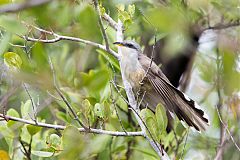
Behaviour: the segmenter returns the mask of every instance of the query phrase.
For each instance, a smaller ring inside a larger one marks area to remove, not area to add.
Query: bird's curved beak
[[[118,46],[123,46],[123,43],[121,42],[116,42],[112,43]]]

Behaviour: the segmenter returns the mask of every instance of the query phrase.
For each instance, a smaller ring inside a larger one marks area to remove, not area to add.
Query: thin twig
[[[111,84],[110,85],[110,98],[114,107],[117,117],[122,128],[125,133],[127,133],[126,129],[124,127],[121,119],[118,112],[116,105],[116,99],[113,98],[113,96]]]
[[[101,19],[101,14],[98,2],[98,0],[93,0],[95,8],[98,14],[98,19],[101,32],[103,37],[106,44],[106,48],[107,52],[110,52],[109,44],[107,35],[103,26],[102,17]]]
[[[124,132],[112,131],[97,129],[91,128],[89,129],[91,130],[87,131],[83,128],[78,128],[79,132],[85,132],[89,133],[102,134],[114,136],[143,136],[143,132],[127,132],[127,134]],[[8,120],[15,121],[22,123],[31,125],[40,127],[56,129],[57,130],[64,130],[66,127],[67,126],[51,124],[46,123],[38,122],[38,124],[37,124],[33,121],[28,120],[11,116],[6,115],[6,118],[7,116]],[[2,114],[0,114],[0,117],[4,118],[4,115]]]
[[[74,110],[71,105],[63,94],[59,88],[57,84],[55,72],[50,56],[49,57],[49,64],[52,72],[53,78],[53,83],[55,88],[57,92],[68,108],[74,117],[74,121],[75,119],[79,124],[82,127],[87,131],[89,131],[89,128],[91,127],[87,127],[82,123]]]
[[[129,105],[130,105],[126,98],[122,95],[120,90],[118,88],[115,82],[114,81],[110,81],[113,85],[116,91],[117,91],[120,96],[124,101],[126,103]]]
[[[137,108],[137,110],[139,110],[142,103],[145,97],[146,91],[144,91],[142,97],[139,102]],[[138,99],[138,96],[137,97]],[[138,100],[137,99],[137,101],[138,101]]]
[[[67,36],[60,35],[53,32],[48,31],[37,27],[36,26],[32,26],[32,27],[41,32],[54,36],[54,38],[50,39],[42,39],[41,37],[37,38],[36,38],[25,36],[18,35],[22,38],[27,41],[35,42],[50,43],[54,43],[58,42],[62,40],[66,40],[71,41],[78,42],[89,45],[93,46],[106,51],[113,55],[115,58],[119,59],[119,55],[115,52],[113,50],[109,49],[109,51],[107,51],[106,46],[102,45],[98,43],[93,42],[88,40],[86,40],[79,38]]]
[[[222,124],[226,130],[229,135],[231,140],[239,152],[240,152],[240,148],[237,143],[234,139],[229,129],[228,128],[228,127],[223,121],[220,113],[218,107],[216,108],[218,115],[219,119]]]
[[[154,35],[154,38],[155,42],[152,48],[151,59],[150,63],[147,69],[147,70],[144,75],[140,82],[139,81],[140,85],[139,90],[137,92],[137,101],[138,103],[138,99],[141,91],[141,87],[144,83],[144,81],[148,74],[150,69],[151,69],[152,64],[155,50],[156,42],[156,35]],[[146,92],[145,90],[141,100],[140,99],[140,103],[138,105],[137,109],[139,109],[140,105],[141,105],[142,101],[144,98]]]
[[[24,143],[26,142],[23,142],[19,137],[19,141],[24,151],[22,151],[25,156],[26,156],[27,160],[31,160],[31,156],[27,149],[26,148]]]
[[[23,83],[23,86],[30,99],[33,111],[33,117],[34,115],[33,120],[33,122],[34,120],[36,124],[37,122],[37,108],[33,99],[33,98],[30,93],[25,83]]]

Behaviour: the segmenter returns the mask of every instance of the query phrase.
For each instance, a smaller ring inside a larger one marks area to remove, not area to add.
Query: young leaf
[[[155,114],[158,127],[161,133],[165,131],[167,126],[168,121],[165,108],[160,104],[158,104],[156,108],[156,110]]]
[[[70,123],[70,122],[67,117],[66,113],[59,111],[57,111],[56,116],[57,118],[65,122]]]
[[[102,105],[98,103],[96,103],[94,107],[94,111],[95,115],[102,119],[104,116],[104,111]]]
[[[124,11],[125,10],[125,6],[123,4],[119,4],[118,3],[117,8],[119,11]]]
[[[104,111],[104,120],[105,120],[109,119],[107,118],[110,117],[111,112],[110,108],[110,104],[105,100],[103,103]]]
[[[56,151],[59,147],[60,149],[61,142],[61,138],[56,134],[51,134],[48,139],[48,143],[50,147],[54,148]]]
[[[135,5],[133,3],[132,5],[128,5],[128,12],[131,17],[133,17],[133,16],[135,12]]]
[[[11,116],[19,118],[19,113],[14,109],[12,108],[8,110],[7,113],[8,116]],[[16,123],[15,121],[8,121],[7,124],[8,127],[10,127]]]
[[[8,53],[4,53],[4,62],[8,67],[12,69],[15,68],[20,69],[22,64],[22,60],[20,56],[17,54],[13,52],[6,52]]]
[[[32,135],[32,136],[39,132],[41,129],[41,127],[31,125],[27,125],[27,129],[30,135]]]
[[[180,136],[184,135],[183,134],[186,130],[186,129],[182,124],[180,121],[176,123],[178,124],[177,125],[175,130],[177,135]]]
[[[95,120],[94,113],[93,114],[94,110],[93,112],[94,109],[89,100],[87,99],[86,99],[82,101],[83,113],[84,116],[87,120],[90,126]]]
[[[158,127],[156,127],[157,125],[157,121],[155,117],[155,116],[151,110],[147,109],[142,109],[144,110],[141,110],[140,114],[147,126],[149,131],[151,132],[147,134],[151,135],[149,134],[151,134],[155,140],[159,141],[158,135],[160,134]]]
[[[21,114],[23,118],[29,117],[29,114],[33,112],[31,112],[32,110],[31,102],[32,101],[28,100],[24,103],[22,101],[21,108]]]
[[[103,8],[102,4],[99,5],[100,11],[101,16],[102,15],[106,13],[106,11],[104,7]]]

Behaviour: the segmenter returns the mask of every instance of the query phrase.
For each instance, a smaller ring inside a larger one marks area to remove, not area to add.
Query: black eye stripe
[[[133,49],[138,49],[132,44],[126,44],[126,46]]]

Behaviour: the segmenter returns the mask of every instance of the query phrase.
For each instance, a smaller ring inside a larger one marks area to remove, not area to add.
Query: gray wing
[[[144,70],[146,71],[148,70],[147,78],[157,94],[158,94],[159,103],[162,102],[166,109],[171,112],[176,114],[179,119],[185,121],[189,126],[193,126],[196,130],[200,131],[201,130],[205,130],[205,129],[208,124],[208,119],[204,117],[204,112],[200,109],[196,108],[198,105],[191,99],[172,85],[156,64],[153,61],[150,69],[148,71],[151,61],[149,58],[142,54],[143,55],[139,55],[139,60]]]

